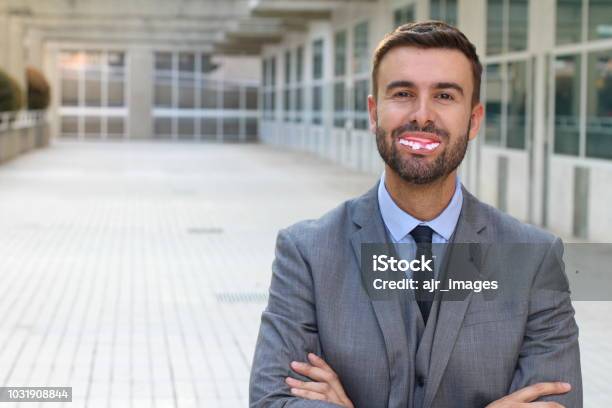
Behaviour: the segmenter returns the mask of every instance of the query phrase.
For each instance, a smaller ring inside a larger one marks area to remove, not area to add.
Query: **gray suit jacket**
[[[463,188],[464,199],[453,242],[477,243],[524,242],[546,244],[549,250],[520,254],[514,261],[518,269],[507,272],[501,260],[493,258],[489,270],[499,269],[512,278],[513,294],[491,303],[475,292],[462,301],[443,302],[434,306],[437,322],[430,334],[431,348],[427,350],[428,361],[427,376],[421,398],[415,399],[415,357],[410,351],[416,349],[414,331],[410,329],[410,318],[418,308],[414,302],[407,304],[400,299],[372,300],[362,286],[359,262],[362,243],[381,243],[387,241],[386,231],[378,208],[377,186],[364,195],[344,203],[318,220],[301,222],[279,232],[267,307],[263,313],[250,379],[250,407],[333,407],[337,405],[319,401],[310,401],[293,397],[284,381],[287,375],[296,376],[289,367],[291,360],[306,361],[307,352],[313,352],[323,357],[337,373],[349,397],[357,408],[412,408],[481,407],[518,389],[542,381],[567,381],[574,387],[568,394],[539,399],[557,401],[569,408],[582,408],[582,389],[577,327],[563,266],[558,260],[562,252],[562,241],[548,233],[520,222],[481,202]]]

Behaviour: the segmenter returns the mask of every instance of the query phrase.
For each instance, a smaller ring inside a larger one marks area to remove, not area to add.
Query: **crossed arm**
[[[250,408],[272,407],[303,408],[331,408],[340,406],[354,408],[350,398],[344,391],[341,381],[332,368],[323,360],[318,336],[313,293],[313,282],[309,267],[287,231],[281,231],[278,237],[268,306],[263,314],[251,375],[250,390]],[[568,292],[562,285],[568,281],[558,263],[560,241],[557,241],[544,259],[536,277],[524,342],[509,393],[503,398],[492,402],[486,408],[532,407],[537,408],[582,408],[582,389],[576,325]],[[558,285],[561,281],[561,290],[550,290],[551,285]]]

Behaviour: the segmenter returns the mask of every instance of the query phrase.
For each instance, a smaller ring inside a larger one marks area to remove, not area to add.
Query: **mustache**
[[[429,133],[434,134],[444,139],[448,139],[449,133],[445,130],[436,126],[431,122],[425,126],[421,127],[415,122],[411,122],[397,128],[393,130],[391,134],[392,138],[398,138],[402,134],[408,132],[418,132]]]

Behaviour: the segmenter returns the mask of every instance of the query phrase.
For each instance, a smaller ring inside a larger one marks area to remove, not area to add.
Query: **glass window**
[[[509,11],[508,34],[509,35],[508,42],[508,49],[511,51],[519,51],[526,50],[528,38],[527,39],[528,17],[528,0],[509,0]]]
[[[508,90],[509,93],[508,98],[507,147],[525,149],[526,142],[527,122],[526,118],[527,112],[527,65],[526,60],[508,63],[508,79],[509,83]]]
[[[290,116],[291,106],[291,90],[289,89],[285,89],[283,93],[283,103],[284,117],[284,121],[287,122],[291,120]]]
[[[246,139],[250,141],[254,141],[257,139],[258,133],[258,123],[257,119],[251,118],[247,118],[245,122],[245,133]]]
[[[571,43],[576,43],[581,41],[582,15],[582,6],[583,0],[557,0],[556,11],[556,43],[559,45]]]
[[[79,132],[78,127],[78,116],[62,116],[61,121],[61,132],[62,136],[70,137],[74,137],[78,136]]]
[[[118,51],[101,51],[91,50],[86,52],[68,51],[63,51],[59,54],[60,106],[84,106],[90,108],[121,107],[126,105],[125,88],[126,90],[125,53]],[[108,117],[103,115],[99,109],[94,112],[80,115],[60,118],[60,136],[76,137],[81,132],[84,137],[97,139],[103,136],[111,138],[124,138],[125,118],[112,116]]]
[[[89,107],[98,107],[102,106],[102,71],[101,73],[102,65],[102,56],[100,52],[87,52],[85,55],[86,60],[85,71],[85,105]]]
[[[291,57],[291,53],[290,51],[286,51],[284,55],[285,68],[284,73],[284,82],[286,85],[291,83],[291,61],[292,63]]]
[[[155,107],[172,107],[172,87],[170,83],[155,83]]]
[[[302,122],[303,108],[304,105],[303,100],[303,87],[299,87],[295,89],[295,109],[296,113],[294,118],[295,122]]]
[[[61,106],[79,106],[79,92],[78,73],[75,71],[62,70],[61,91]]]
[[[393,18],[394,28],[404,24],[412,22],[415,20],[414,11],[414,5],[410,5],[394,10],[393,14]]]
[[[557,57],[554,62],[555,90],[555,116],[554,123],[555,128],[554,151],[556,153],[578,155],[579,151],[580,130],[579,129],[580,107],[580,57],[576,55]]]
[[[276,85],[276,59],[277,58],[274,57],[270,58],[270,81],[269,85],[273,87]]]
[[[224,109],[240,109],[240,87],[234,84],[226,83],[225,82],[224,87],[223,105]]]
[[[323,76],[323,41],[324,40],[320,39],[313,42],[313,72],[312,70],[313,79],[321,79]]]
[[[211,55],[206,54],[202,54],[200,57],[200,70],[202,74],[207,74],[213,72],[217,67],[217,65],[213,64]]]
[[[124,131],[125,125],[123,117],[107,117],[107,134],[109,138],[124,138]]]
[[[200,100],[201,108],[206,109],[218,109],[218,99],[219,93],[218,88],[218,84],[216,81],[208,80],[203,80],[201,84],[200,93],[201,91]]]
[[[433,20],[442,20],[442,12],[441,7],[443,6],[440,4],[444,2],[444,0],[430,0],[430,18]]]
[[[173,107],[172,86],[172,54],[165,52],[155,52],[155,69],[154,102],[156,107]]]
[[[589,0],[588,6],[589,10],[588,14],[589,24],[589,40],[612,38],[612,2],[609,0]]]
[[[367,72],[369,64],[368,45],[368,22],[363,22],[358,24],[354,27],[353,50],[353,73],[360,73]]]
[[[108,81],[107,88],[108,102],[108,106],[113,107],[120,107],[125,106],[124,89],[124,81]]]
[[[186,73],[190,73],[193,74],[195,69],[195,55],[192,53],[180,53],[179,56],[179,71]]]
[[[501,66],[498,64],[490,64],[486,66],[486,116],[485,143],[493,145],[501,145],[502,137],[501,123],[502,119],[502,91],[503,83],[501,73]]]
[[[457,0],[431,0],[430,5],[430,16],[432,20],[437,20],[444,21],[451,25],[456,25],[457,19]]]
[[[111,107],[118,107],[125,106],[125,55],[121,52],[109,52],[107,55],[108,66],[107,101],[107,105]]]
[[[172,133],[172,119],[168,117],[158,117],[154,119],[154,134],[156,138],[167,138],[171,137]]]
[[[119,69],[124,68],[125,64],[125,56],[123,52],[108,52],[107,56],[108,67],[111,69]]]
[[[334,76],[343,76],[346,74],[347,38],[346,31],[342,31],[336,33],[334,37]]]
[[[162,70],[171,71],[172,69],[172,54],[168,52],[156,52],[155,55],[155,69],[158,71]]]
[[[101,74],[99,71],[89,70],[85,72],[85,105],[89,107],[102,107],[102,99],[101,90],[102,86],[101,79]]]
[[[303,46],[301,46],[297,48],[296,55],[296,82],[300,83],[303,79]]]
[[[287,122],[291,120],[291,114],[290,116],[291,108],[291,99],[292,93],[290,88],[292,72],[292,54],[290,51],[286,51],[284,55],[285,66],[284,73],[284,79],[285,87],[283,91],[283,101],[284,121]]]
[[[498,54],[510,51],[523,51],[527,48],[528,8],[528,0],[487,0],[487,54]]]
[[[333,124],[335,127],[339,127],[344,128],[346,120],[346,87],[344,81],[334,83],[334,117]]]
[[[267,86],[268,82],[268,61],[267,59],[263,59],[262,62],[262,71],[261,69],[262,75],[262,84],[263,86]]]
[[[322,124],[322,86],[314,86],[312,89],[312,124]]]
[[[612,159],[612,50],[608,50],[601,52],[591,53],[588,58],[587,97],[586,140],[586,155],[590,157]]]
[[[202,136],[206,139],[216,139],[217,129],[217,118],[202,118],[200,124],[200,132]]]
[[[194,117],[182,117],[178,119],[178,138],[185,140],[193,140],[194,138],[195,126]]]
[[[84,129],[85,137],[95,138],[99,138],[101,134],[101,118],[98,116],[86,116],[84,123]]]
[[[354,129],[368,129],[368,116],[367,107],[368,85],[369,81],[367,80],[359,80],[355,82],[354,87]]]
[[[258,88],[256,87],[247,87],[246,90],[246,109],[249,110],[257,110],[258,106]]]
[[[179,108],[190,109],[195,108],[195,55],[192,53],[180,53],[178,62],[179,66],[178,90]]]
[[[503,48],[503,0],[487,0],[487,31],[486,44],[487,54],[498,54],[502,52]]]
[[[230,140],[238,138],[234,137],[239,135],[240,123],[238,118],[224,118],[222,122],[222,126],[224,139],[226,139],[229,137]]]

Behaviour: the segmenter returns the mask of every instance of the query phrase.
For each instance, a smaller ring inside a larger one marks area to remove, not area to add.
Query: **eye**
[[[454,97],[451,95],[447,93],[442,93],[438,95],[438,99],[439,98],[443,100],[447,100],[450,101],[454,100]]]
[[[403,98],[409,97],[412,95],[407,91],[399,91],[393,94],[394,97]]]

